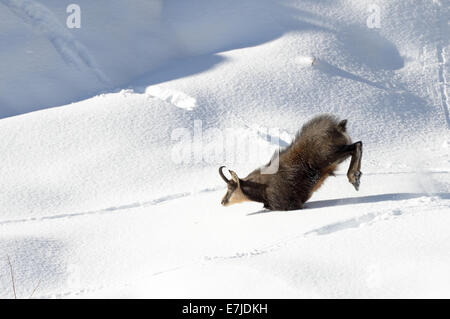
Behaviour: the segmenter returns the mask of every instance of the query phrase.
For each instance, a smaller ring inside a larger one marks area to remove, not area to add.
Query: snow
[[[182,92],[174,90],[161,88],[155,85],[153,85],[146,88],[145,93],[153,97],[155,97],[168,102],[176,106],[184,109],[191,110],[196,107],[196,99],[190,96],[189,96]]]
[[[13,267],[18,297],[28,298],[37,286],[32,298],[159,298],[163,297],[190,298],[345,298],[450,297],[450,130],[447,86],[449,41],[447,31],[448,9],[444,1],[428,2],[379,0],[380,29],[369,29],[366,23],[372,3],[360,1],[255,0],[247,1],[137,1],[133,7],[122,1],[76,1],[81,9],[81,29],[66,28],[66,4],[56,0],[0,0],[0,121],[0,298],[13,298],[8,257]],[[303,123],[314,115],[327,112],[348,119],[349,136],[364,143],[360,192],[356,192],[345,176],[349,161],[343,163],[336,177],[330,177],[301,211],[268,212],[259,203],[247,203],[225,208],[219,205],[226,188],[216,169],[225,164],[242,177],[269,159],[277,145],[286,146]]]

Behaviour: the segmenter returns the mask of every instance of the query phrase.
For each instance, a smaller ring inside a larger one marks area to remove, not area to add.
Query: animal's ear
[[[236,182],[238,186],[240,186],[240,182],[239,178],[235,172],[230,170],[229,171],[234,182]]]
[[[345,132],[346,131],[347,119],[343,119],[345,120],[340,121],[338,125],[338,130],[342,132]]]

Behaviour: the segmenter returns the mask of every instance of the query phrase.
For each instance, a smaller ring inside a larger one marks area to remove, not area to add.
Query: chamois
[[[266,165],[253,171],[245,178],[239,178],[235,172],[230,170],[231,179],[226,178],[222,170],[225,166],[219,167],[219,174],[227,185],[227,191],[221,203],[225,206],[246,201],[260,202],[264,204],[264,208],[272,210],[290,210],[301,209],[303,205],[322,184],[327,177],[333,175],[339,164],[351,156],[351,160],[347,175],[349,181],[358,192],[361,174],[362,142],[353,143],[346,131],[347,120],[339,121],[335,116],[324,114],[315,117],[304,125],[287,148],[279,151],[278,158],[278,170],[273,174],[264,174],[263,170],[271,165],[274,158]]]

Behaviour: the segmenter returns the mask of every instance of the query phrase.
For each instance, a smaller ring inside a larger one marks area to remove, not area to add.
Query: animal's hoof
[[[350,183],[355,187],[356,191],[359,191],[360,181],[360,177],[361,179],[362,173],[359,171],[355,171],[357,172],[354,172],[348,176],[349,180]]]

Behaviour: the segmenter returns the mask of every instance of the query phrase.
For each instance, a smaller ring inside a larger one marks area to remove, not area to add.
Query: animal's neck
[[[249,181],[240,180],[242,181],[240,182],[242,191],[247,198],[252,201],[265,203],[264,202],[266,201],[266,197],[265,192],[266,185]]]

